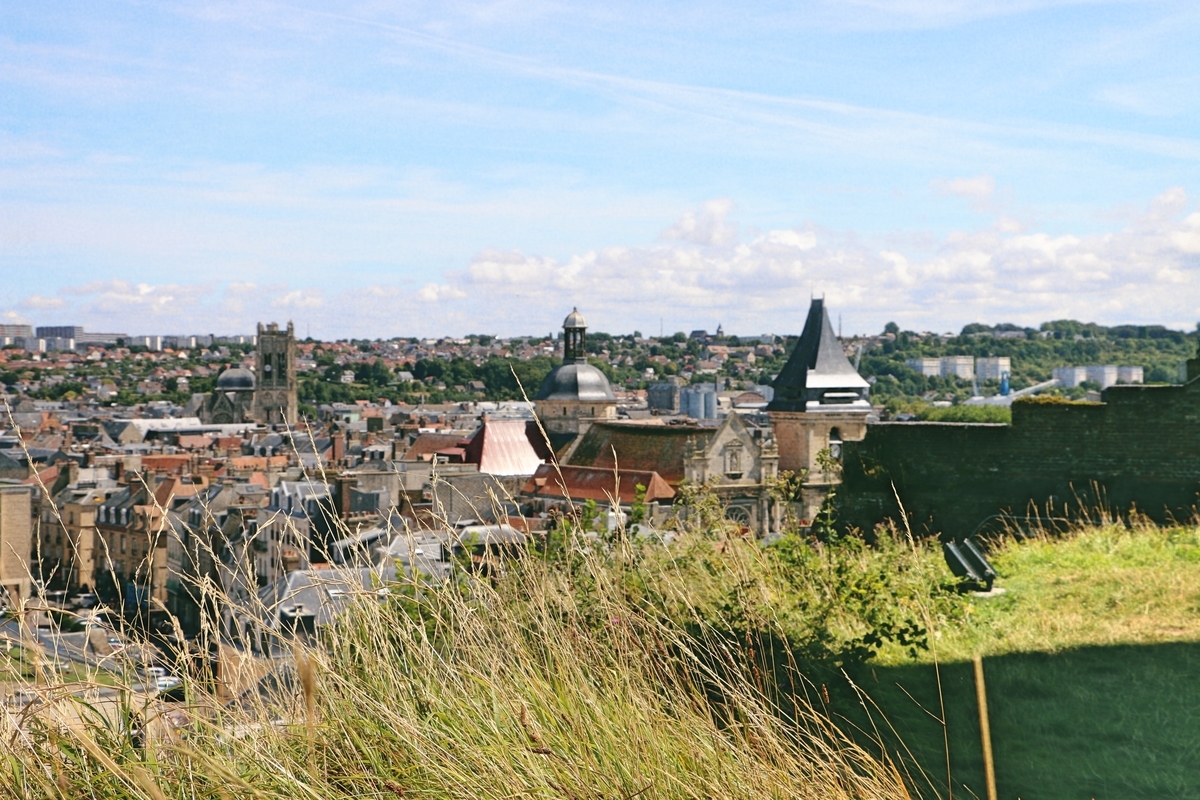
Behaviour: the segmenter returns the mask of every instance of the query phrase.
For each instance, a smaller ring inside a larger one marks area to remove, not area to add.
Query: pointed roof
[[[553,459],[553,455],[534,421],[521,419],[485,419],[480,427],[463,447],[464,461],[478,464],[480,472],[494,475],[509,476],[513,475],[524,476],[531,475],[545,462]]]
[[[805,411],[809,401],[825,404],[846,405],[852,393],[864,401],[869,385],[857,372],[846,356],[832,326],[829,314],[822,299],[813,299],[800,340],[788,361],[774,382],[775,396],[767,409],[782,411]],[[825,395],[839,395],[836,399]]]

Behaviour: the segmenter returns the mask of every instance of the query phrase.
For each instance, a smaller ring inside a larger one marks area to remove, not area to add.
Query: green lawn
[[[911,750],[904,760],[916,777],[913,783],[925,796],[947,796],[946,740],[948,744],[954,797],[985,797],[979,727],[970,655],[984,654],[998,789],[1001,798],[1200,798],[1200,529],[1173,530],[1104,528],[1090,530],[1065,540],[1011,542],[996,550],[994,560],[1008,594],[972,601],[965,621],[943,625],[934,641],[940,666],[936,671],[930,654],[917,664],[893,652],[851,676],[877,706],[869,717],[850,688],[834,690],[830,711],[860,728],[862,737],[879,735],[891,751]],[[944,702],[946,729],[939,721]]]

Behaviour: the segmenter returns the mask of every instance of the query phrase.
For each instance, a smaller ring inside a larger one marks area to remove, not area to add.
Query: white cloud
[[[969,178],[939,179],[931,180],[931,187],[940,194],[963,197],[974,200],[984,200],[989,198],[995,193],[995,183],[993,177],[987,174]]]
[[[738,230],[736,225],[726,222],[726,218],[734,206],[732,201],[724,198],[707,201],[697,212],[688,212],[673,225],[663,232],[662,239],[675,240],[713,247],[718,247],[730,244],[737,240]]]
[[[66,304],[64,299],[60,297],[45,297],[37,293],[26,298],[19,303],[20,307],[33,310],[42,310],[63,308]]]
[[[255,283],[137,284],[117,279],[67,287],[20,308],[61,301],[54,313],[95,330],[122,330],[130,333],[245,332],[282,311],[295,320],[300,331],[324,338],[440,334],[487,330],[507,335],[556,330],[565,311],[577,305],[599,331],[684,330],[723,323],[732,332],[798,332],[811,296],[822,296],[846,320],[846,331],[877,331],[887,319],[918,329],[949,330],[974,321],[1036,323],[1061,317],[1109,323],[1159,323],[1191,329],[1200,316],[1200,212],[1188,213],[1185,192],[1171,188],[1113,230],[1085,235],[1035,230],[1004,220],[976,230],[958,230],[936,240],[928,235],[894,235],[885,242],[809,224],[765,231],[746,243],[733,238],[718,246],[710,236],[599,248],[560,259],[517,251],[483,250],[466,266],[418,287],[399,282],[343,288],[337,294],[306,286]],[[706,204],[681,220],[700,220],[726,205]]]
[[[458,300],[467,297],[466,293],[451,285],[441,285],[434,283],[428,283],[415,294],[422,302],[431,303],[454,300]]]
[[[285,294],[270,301],[270,307],[284,309],[309,309],[321,307],[324,303],[323,294],[320,290],[308,289],[290,291]]]

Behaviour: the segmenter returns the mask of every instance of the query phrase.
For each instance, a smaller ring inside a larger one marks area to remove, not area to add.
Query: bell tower
[[[284,423],[294,425],[298,416],[298,388],[296,374],[296,348],[293,323],[289,321],[286,330],[280,330],[277,323],[258,324],[257,339],[256,389],[253,416],[256,421],[268,424]]]

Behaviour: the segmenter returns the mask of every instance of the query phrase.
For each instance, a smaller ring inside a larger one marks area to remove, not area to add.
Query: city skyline
[[[460,335],[485,329],[502,336],[553,330],[570,306],[587,307],[603,331],[687,330],[701,320],[746,332],[798,330],[810,297],[824,295],[843,316],[846,333],[872,333],[892,319],[907,329],[957,330],[971,322],[1027,324],[1062,318],[1192,329],[1200,317],[1200,142],[1195,41],[1200,11],[1185,3],[1033,0],[1009,4],[964,0],[890,3],[830,0],[797,4],[760,3],[734,12],[714,4],[584,7],[546,3],[371,4],[332,14],[319,4],[248,3],[145,7],[130,2],[81,9],[65,3],[14,9],[0,25],[0,321],[112,329],[140,319],[139,332],[250,330],[257,319],[290,318],[319,338]]]

